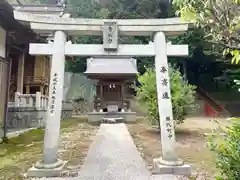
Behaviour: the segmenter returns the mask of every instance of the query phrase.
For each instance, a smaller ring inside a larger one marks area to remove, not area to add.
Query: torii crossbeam
[[[75,44],[67,43],[66,42],[64,51],[66,56],[128,56],[133,57],[152,56],[156,56],[154,44],[143,45],[131,44],[126,44],[118,45],[118,50],[116,51],[105,51],[103,45],[91,44]],[[29,48],[29,53],[33,55],[50,55],[50,57],[53,53],[53,43],[44,44],[38,43],[31,43]],[[187,56],[188,54],[188,45],[176,45],[168,44],[167,47],[167,56]]]

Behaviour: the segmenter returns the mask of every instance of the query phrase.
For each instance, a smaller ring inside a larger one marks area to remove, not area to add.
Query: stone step
[[[120,117],[116,118],[115,117],[111,118],[109,117],[105,117],[101,119],[102,121],[102,123],[122,123],[124,119],[125,118]]]

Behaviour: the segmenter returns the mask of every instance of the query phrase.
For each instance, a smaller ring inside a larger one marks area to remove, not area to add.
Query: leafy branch
[[[206,35],[205,40],[213,44],[213,47],[217,47],[217,50],[224,49],[223,53],[225,56],[227,52],[228,53],[233,56],[232,62],[238,63],[240,60],[240,52],[239,54],[240,48],[240,0],[173,0],[173,4],[178,8],[178,14],[186,20],[193,22],[196,26],[204,29]]]

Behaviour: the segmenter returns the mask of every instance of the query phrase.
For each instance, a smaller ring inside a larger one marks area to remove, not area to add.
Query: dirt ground
[[[186,163],[190,163],[193,168],[193,172],[194,176],[201,176],[201,179],[205,180],[211,179],[217,171],[215,167],[214,160],[214,153],[210,152],[206,145],[206,136],[203,134],[208,133],[213,131],[211,130],[217,129],[218,125],[215,121],[215,119],[200,117],[198,118],[188,118],[184,124],[178,126],[176,130],[176,139],[177,143],[176,148],[179,155]],[[137,147],[148,166],[150,170],[152,166],[152,160],[161,156],[160,132],[147,123],[146,120],[142,120],[136,124],[129,124],[128,127],[130,132]],[[217,120],[224,124],[228,122],[224,119],[219,119]]]
[[[7,144],[0,144],[0,180],[24,180],[23,172],[24,173],[34,164],[41,159],[42,154],[43,142],[43,130],[39,129],[29,132],[25,133],[15,138],[11,138]],[[95,136],[98,126],[93,126],[88,124],[84,119],[78,118],[71,119],[62,121],[61,127],[61,131],[59,153],[60,158],[64,160],[68,160],[68,165],[67,163],[66,169],[63,173],[63,176],[74,176],[78,170],[85,157],[86,154],[94,136]]]

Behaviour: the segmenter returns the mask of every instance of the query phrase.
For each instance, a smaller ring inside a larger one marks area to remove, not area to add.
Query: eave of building
[[[0,26],[6,30],[7,32],[7,44],[11,46],[9,47],[15,48],[21,51],[23,51],[27,48],[30,41],[35,37],[35,33],[33,32],[29,26],[25,26],[15,19],[14,16],[13,12],[14,10],[12,6],[6,1],[5,0],[1,0],[0,3]]]
[[[151,36],[155,32],[159,31],[163,31],[168,36],[173,36],[182,34],[187,31],[190,26],[189,22],[184,22],[179,18],[155,19],[117,19],[113,20],[101,19],[94,19],[72,18],[63,18],[55,16],[51,16],[37,15],[32,13],[28,13],[15,10],[14,15],[15,19],[20,20],[18,21],[28,22],[30,26],[36,33],[45,34],[49,34],[56,30],[62,30],[68,33],[68,35],[102,35],[102,27],[106,21],[116,21],[118,25],[119,29],[121,35],[140,36]]]
[[[28,29],[26,27],[21,25],[21,23],[14,18],[14,14],[13,11],[14,11],[13,7],[4,0],[1,0],[0,5],[0,19],[1,23],[6,30],[11,30],[16,29],[21,30],[25,29],[24,30]]]
[[[137,75],[135,74],[106,74],[102,73],[100,74],[85,74],[89,79],[96,80],[99,82],[103,83],[104,82],[122,82],[122,81],[131,83],[132,82],[136,79]],[[96,82],[95,84],[97,84]]]
[[[85,74],[92,75],[110,75],[131,76],[136,76],[137,72],[137,66],[136,59],[130,58],[115,58],[107,57],[109,58],[99,57],[94,57],[96,58],[91,58],[87,59],[87,67],[85,73]]]
[[[30,28],[29,23],[23,23],[19,21],[14,18],[14,7],[5,0],[1,0],[0,3],[0,26],[6,30],[8,36],[7,40],[7,44],[12,48],[16,49],[18,51],[28,51],[28,47],[30,42],[42,42],[45,40],[40,37],[38,37],[36,33]]]

